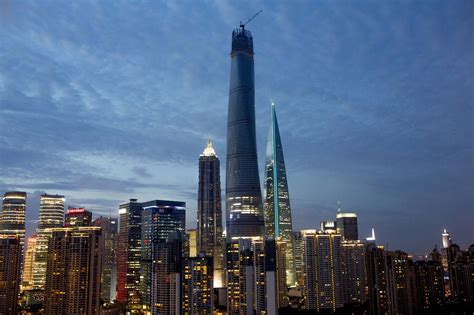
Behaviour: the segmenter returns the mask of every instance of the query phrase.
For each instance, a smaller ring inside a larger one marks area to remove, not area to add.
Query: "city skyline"
[[[238,23],[263,7],[264,12],[248,26],[256,40],[256,116],[259,169],[263,171],[270,99],[277,102],[291,197],[294,230],[319,227],[319,221],[335,219],[338,200],[342,200],[342,211],[358,213],[360,238],[366,237],[374,226],[380,243],[417,253],[430,251],[443,228],[447,228],[456,243],[465,249],[471,242],[469,221],[473,208],[472,87],[473,46],[468,44],[473,32],[472,3],[466,2],[426,4],[414,3],[338,5],[337,9],[326,2],[317,5],[305,4],[290,8],[283,4],[257,3],[236,7],[226,2],[203,4],[166,3],[156,8],[121,5],[112,13],[99,3],[85,11],[93,22],[73,16],[73,7],[12,2],[8,10],[3,11],[0,54],[7,57],[0,60],[0,82],[1,126],[8,126],[1,135],[0,164],[1,170],[0,191],[23,190],[29,192],[27,206],[28,234],[33,234],[39,207],[39,194],[45,193],[66,195],[66,205],[81,205],[98,215],[117,215],[117,206],[131,198],[142,200],[162,199],[187,201],[188,228],[194,228],[197,203],[197,160],[208,135],[212,136],[217,153],[225,154],[225,128],[228,88],[230,33]],[[193,20],[181,14],[187,5],[193,5]],[[210,57],[216,64],[205,62]]]

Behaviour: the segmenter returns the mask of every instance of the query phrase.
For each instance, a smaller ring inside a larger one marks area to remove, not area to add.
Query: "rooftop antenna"
[[[245,25],[246,25],[251,21],[258,15],[262,12],[264,11],[262,10],[259,11],[250,18],[244,23],[243,24],[241,20],[240,23],[240,27],[243,29],[245,29]]]

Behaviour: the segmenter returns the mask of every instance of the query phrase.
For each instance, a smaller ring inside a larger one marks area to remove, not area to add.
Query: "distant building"
[[[440,306],[445,303],[443,280],[443,268],[440,260],[433,260],[423,261],[421,260],[414,263],[416,282],[416,286],[418,290],[417,294],[419,302],[419,309],[423,311],[429,310]]]
[[[46,280],[46,274],[48,250],[48,245],[50,234],[50,228],[58,228],[64,226],[64,206],[65,198],[61,195],[42,194],[40,198],[40,206],[37,230],[36,251],[35,251],[33,275],[33,287],[36,289],[44,289]]]
[[[268,314],[278,314],[278,309],[288,306],[288,292],[286,280],[286,247],[287,243],[281,240],[270,239],[265,241],[265,285],[265,289],[266,303],[265,308]]]
[[[101,216],[94,220],[93,225],[101,227],[101,248],[103,249],[101,255],[102,260],[101,283],[101,289],[100,296],[102,301],[109,303],[116,299],[117,273],[116,259],[117,251],[118,225],[118,218],[105,217]]]
[[[23,249],[24,245],[25,235],[25,220],[26,202],[27,196],[26,192],[13,191],[11,192],[6,192],[3,197],[2,210],[0,213],[0,234],[18,236],[20,243],[22,249]]]
[[[334,221],[321,221],[320,224],[320,231],[324,233],[328,233],[332,234],[337,233],[336,222]]]
[[[224,283],[223,260],[224,245],[223,244],[221,184],[220,179],[220,161],[213,147],[210,138],[207,145],[199,159],[199,177],[197,227],[197,253],[204,253],[209,256],[213,257],[214,287],[222,287]]]
[[[211,256],[207,256],[203,253],[201,253],[196,257],[192,257],[188,259],[184,267],[184,277],[183,284],[184,288],[183,307],[183,312],[186,314],[213,314],[213,296],[212,292],[213,286],[213,259]]]
[[[343,239],[346,240],[356,241],[359,239],[358,234],[357,213],[347,213],[339,211],[336,216],[336,221],[337,233],[342,235]]]
[[[387,287],[388,283],[383,246],[376,246],[375,242],[368,243],[365,251],[366,255],[366,264],[367,278],[368,292],[369,314],[373,315],[382,314],[388,314],[389,310],[389,305]]]
[[[158,263],[158,249],[157,244],[169,241],[170,235],[175,235],[178,233],[182,248],[183,236],[185,235],[186,215],[186,203],[178,201],[156,200],[144,202],[141,205],[143,209],[142,214],[141,237],[141,259],[140,264],[141,268],[140,275],[140,289],[141,303],[145,310],[151,309],[153,304],[152,297],[152,286],[154,265]]]
[[[101,256],[103,249],[101,246],[101,227],[94,227],[72,226],[74,227],[52,228],[48,246],[48,252],[47,275],[46,279],[44,309],[46,314],[99,314],[100,300]]]
[[[64,225],[65,227],[82,226],[91,226],[92,224],[92,212],[89,211],[84,208],[80,208],[68,207],[68,209],[65,216],[65,221]]]
[[[0,235],[0,314],[18,314],[18,295],[20,286],[21,245],[20,241],[21,235],[21,231],[19,231],[17,235]],[[15,227],[14,231],[22,230]],[[13,207],[7,210],[12,211]]]
[[[25,254],[23,266],[22,279],[22,283],[21,287],[22,291],[29,290],[33,289],[33,277],[35,257],[37,239],[37,235],[31,235],[27,240],[27,244]]]
[[[450,287],[452,291],[450,299],[455,303],[474,303],[474,245],[471,245],[467,251],[461,250],[459,246],[455,244],[451,244],[447,249],[447,255]]]
[[[305,285],[306,309],[319,311],[328,309],[334,311],[338,308],[344,305],[342,286],[342,254],[341,247],[342,237],[338,234],[316,232],[316,230],[302,230],[303,237],[304,251]]]
[[[141,252],[141,243],[142,204],[135,199],[130,199],[130,202],[119,205],[119,230],[117,250],[117,300],[122,303],[126,304],[128,309],[140,308],[140,297],[139,293],[140,289]]]

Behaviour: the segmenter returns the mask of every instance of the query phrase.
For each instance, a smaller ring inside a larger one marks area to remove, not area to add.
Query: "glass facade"
[[[265,233],[267,239],[279,239],[286,243],[286,282],[289,286],[295,284],[295,271],[294,262],[292,221],[286,170],[282,146],[276,113],[274,104],[272,102],[271,113],[271,122],[267,144],[265,172],[264,192],[265,200],[264,210],[265,220]]]
[[[227,239],[246,237],[264,236],[264,225],[256,146],[255,109],[254,65],[253,54],[253,39],[250,32],[242,27],[233,31],[232,36],[231,67],[227,132],[226,195],[227,225]]]

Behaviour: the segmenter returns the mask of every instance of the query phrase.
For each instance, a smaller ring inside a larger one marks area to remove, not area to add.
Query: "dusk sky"
[[[271,99],[276,103],[288,177],[294,229],[317,228],[321,220],[335,219],[338,199],[342,202],[342,209],[359,213],[359,235],[364,238],[375,227],[378,244],[421,254],[440,244],[442,228],[448,228],[455,242],[464,248],[474,241],[474,1],[257,1],[132,1],[0,1],[0,193],[10,190],[28,191],[27,225],[28,233],[35,231],[40,193],[65,194],[67,205],[84,206],[97,215],[117,215],[119,204],[133,197],[145,202],[156,198],[187,201],[187,227],[195,227],[197,203],[198,159],[209,135],[221,160],[221,175],[224,198],[227,112],[230,68],[231,31],[262,8],[262,13],[247,26],[254,36],[255,62],[257,135],[260,175],[262,181]]]

